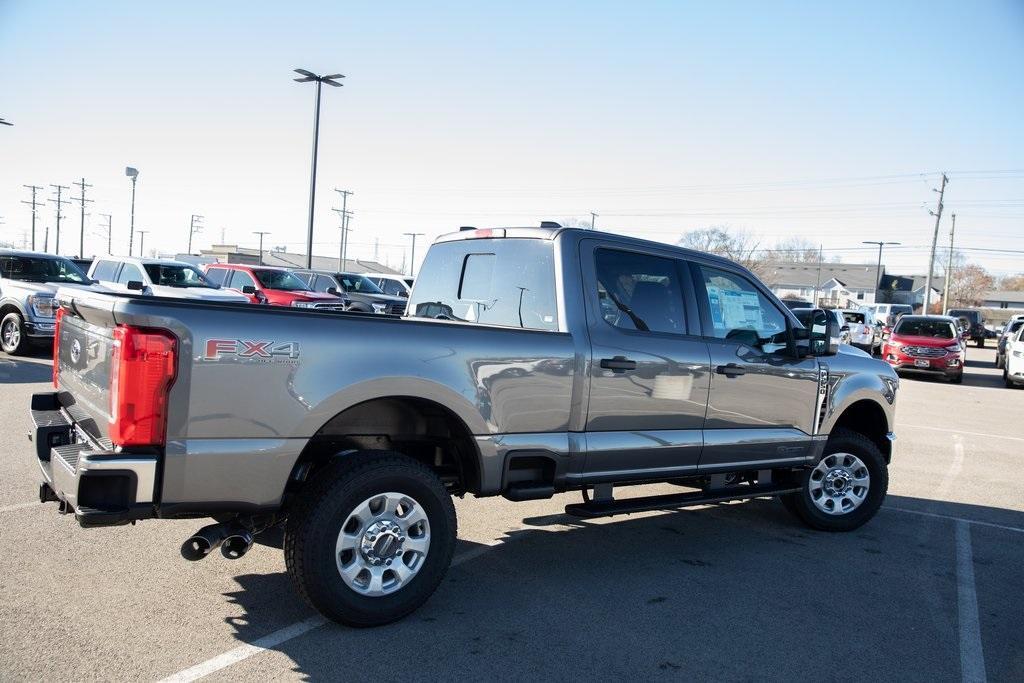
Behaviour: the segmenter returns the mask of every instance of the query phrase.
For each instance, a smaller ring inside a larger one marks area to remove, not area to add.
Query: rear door
[[[764,289],[739,270],[695,264],[694,271],[703,328],[710,355],[711,375],[710,394],[704,430],[705,443],[700,463],[701,471],[744,469],[802,460],[811,454],[811,439],[815,426],[819,376],[816,358],[797,359],[791,355],[786,342],[787,317],[781,307],[767,295]]]
[[[664,478],[696,471],[703,442],[702,435],[710,379],[708,347],[699,335],[695,298],[687,264],[668,252],[630,248],[588,239],[581,242],[586,318],[591,347],[589,408],[586,423],[587,454],[584,477],[588,481],[619,481],[631,479]]]

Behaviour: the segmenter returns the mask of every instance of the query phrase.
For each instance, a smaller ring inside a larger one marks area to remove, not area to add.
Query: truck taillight
[[[59,347],[61,332],[61,324],[65,311],[61,306],[56,312],[55,319],[54,336],[52,353],[53,359],[52,374],[52,378],[54,389],[58,388],[59,369]]]
[[[146,445],[158,446],[165,444],[168,394],[176,372],[176,338],[168,332],[120,325],[114,329],[114,340],[111,358],[110,393],[110,439],[119,446]]]

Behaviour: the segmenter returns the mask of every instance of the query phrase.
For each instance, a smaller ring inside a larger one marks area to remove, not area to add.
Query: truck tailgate
[[[113,327],[89,322],[68,310],[63,316],[56,345],[57,350],[56,365],[60,401],[75,421],[95,439],[105,439],[108,434],[110,415],[110,393],[111,359],[114,341]]]

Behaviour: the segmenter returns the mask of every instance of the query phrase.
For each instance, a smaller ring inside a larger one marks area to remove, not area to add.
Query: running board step
[[[753,486],[744,485],[729,489],[718,489],[714,491],[703,491],[628,499],[599,501],[593,500],[588,503],[569,504],[565,508],[565,513],[573,516],[590,518],[657,510],[669,510],[705,504],[760,497],[770,497],[799,492],[801,487],[783,486]]]

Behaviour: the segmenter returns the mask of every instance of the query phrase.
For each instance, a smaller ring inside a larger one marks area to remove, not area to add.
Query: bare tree
[[[999,289],[1006,291],[1024,291],[1024,273],[1017,273],[1019,274],[1006,276],[1000,280],[998,285]]]
[[[995,281],[993,277],[980,265],[969,263],[957,263],[955,257],[949,285],[949,299],[951,305],[968,306],[975,306],[980,305],[985,292],[993,288]]]
[[[767,262],[762,251],[758,249],[760,243],[747,232],[740,230],[733,230],[726,226],[712,226],[685,232],[676,243],[680,246],[698,251],[720,255],[743,265],[759,276],[763,275]]]
[[[781,262],[817,263],[819,258],[819,247],[799,235],[779,240],[772,249],[768,251],[773,261]]]

